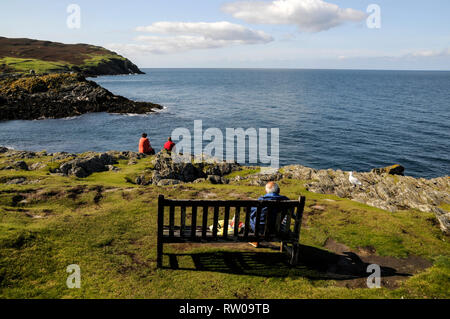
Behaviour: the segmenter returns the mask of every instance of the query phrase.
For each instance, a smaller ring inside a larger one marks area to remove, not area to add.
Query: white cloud
[[[445,48],[447,49],[439,50],[425,50],[413,52],[405,55],[405,57],[439,57],[450,56],[450,48]]]
[[[189,22],[156,22],[151,25],[137,27],[136,31],[149,33],[153,35],[140,35],[134,39],[141,44],[112,44],[108,47],[123,53],[132,53],[143,52],[153,54],[162,54],[183,52],[198,49],[206,49],[219,48],[237,45],[259,44],[271,42],[274,39],[269,35],[261,31],[252,30],[243,26],[226,22],[216,22],[212,23],[200,22],[195,23]]]
[[[366,18],[366,13],[349,8],[341,8],[337,5],[320,0],[276,0],[271,2],[259,1],[241,1],[229,3],[222,6],[223,11],[232,15],[236,18],[250,23],[261,24],[273,24],[296,25],[301,31],[316,32],[327,30],[349,21],[358,22]]]
[[[261,31],[255,31],[247,28],[241,25],[233,24],[229,22],[224,21],[220,22],[215,22],[211,23],[201,22],[194,23],[190,22],[156,22],[149,26],[141,27],[137,27],[135,30],[150,33],[172,35],[194,35],[204,37],[205,39],[237,41],[235,40],[244,41],[250,43],[258,43],[272,41],[272,37]]]

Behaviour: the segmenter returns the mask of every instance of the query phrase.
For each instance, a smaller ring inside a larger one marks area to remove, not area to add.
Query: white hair
[[[265,189],[266,189],[266,193],[277,193],[277,195],[280,191],[280,189],[277,183],[273,183],[273,184],[271,187],[269,183],[267,183]]]

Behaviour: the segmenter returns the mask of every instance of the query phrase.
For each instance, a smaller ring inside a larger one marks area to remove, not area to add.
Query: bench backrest
[[[301,196],[298,200],[288,200],[278,201],[272,200],[200,200],[178,199],[165,199],[163,195],[158,196],[158,242],[187,242],[220,240],[241,241],[257,241],[275,238],[286,241],[298,241],[299,237],[303,212],[306,197]],[[256,207],[256,220],[254,233],[250,228],[250,216],[252,207]],[[223,211],[223,232],[220,236],[217,231],[219,220],[219,211]],[[234,231],[230,234],[228,230],[229,220],[235,215]],[[267,208],[265,224],[260,224],[263,208]],[[176,208],[179,212],[180,224],[175,226]],[[239,233],[239,220],[245,224],[243,233]],[[186,226],[186,220],[189,213],[191,213],[190,224]],[[168,224],[165,224],[165,213],[168,209]],[[212,232],[207,228],[212,221]],[[267,222],[268,219],[276,222],[274,223]],[[201,215],[201,222],[199,216],[199,210]]]

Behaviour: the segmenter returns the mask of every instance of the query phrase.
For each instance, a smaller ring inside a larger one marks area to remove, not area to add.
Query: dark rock
[[[398,164],[396,164],[394,165],[382,168],[375,168],[371,170],[371,172],[379,175],[383,174],[398,175],[404,175],[404,170],[406,169],[402,166]]]
[[[217,175],[208,175],[207,177],[207,181],[208,181],[213,184],[223,184],[222,179],[222,177]]]
[[[177,179],[184,182],[191,182],[198,178],[206,177],[200,167],[196,167],[190,162],[173,162],[171,155],[165,152],[160,152],[156,154],[154,162],[154,169],[158,172],[162,179]]]
[[[77,157],[77,156],[78,155],[65,152],[56,152],[58,153],[53,153],[48,155],[52,156],[54,161],[65,160],[65,159]]]
[[[136,152],[126,151],[108,151],[107,154],[112,156],[113,157],[117,160],[124,160],[128,159],[131,161],[136,161],[140,159],[145,157],[147,155]]]
[[[205,174],[210,175],[214,175],[223,176],[229,174],[234,171],[239,170],[240,170],[240,166],[236,163],[222,162],[220,163],[214,163],[210,166],[206,166],[205,170]]]
[[[180,184],[181,182],[180,180],[174,179],[162,179],[157,182],[158,187],[159,186],[163,186],[172,185]]]
[[[67,175],[73,175],[79,178],[84,178],[90,175],[83,167],[73,167],[68,171]]]
[[[154,184],[156,185],[161,178],[157,171],[148,170],[143,173],[135,178],[135,184],[139,185],[143,185],[143,186],[147,185]]]
[[[29,159],[36,158],[37,156],[36,152],[24,151],[8,150],[7,155],[5,156],[21,159]]]
[[[239,165],[235,163],[210,162],[199,162],[194,160],[193,156],[187,162],[174,160],[172,159],[172,155],[166,152],[162,151],[155,155],[153,162],[153,169],[144,172],[134,180],[136,184],[143,185],[147,185],[151,184],[156,185],[166,185],[167,181],[159,182],[162,180],[177,180],[181,182],[195,182],[205,181],[207,177],[205,171],[213,171],[223,175],[232,172],[230,171],[241,169]],[[219,175],[214,175],[218,178],[212,178],[213,182],[224,184],[230,182],[226,179]]]
[[[62,164],[57,171],[65,175],[74,175],[77,177],[82,178],[86,177],[95,172],[101,172],[106,171],[109,169],[108,165],[112,165],[116,163],[115,159],[110,155],[106,153],[100,153],[102,154],[93,155],[83,158],[77,158]]]
[[[22,161],[18,161],[13,164],[13,166],[14,168],[20,170],[28,170],[28,164],[27,166],[26,162]]]

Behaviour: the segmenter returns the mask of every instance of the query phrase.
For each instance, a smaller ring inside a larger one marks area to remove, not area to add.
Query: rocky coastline
[[[87,80],[83,75],[75,73],[56,73],[47,75],[12,75],[0,80],[0,121],[11,120],[31,120],[49,118],[61,118],[80,115],[92,112],[127,113],[143,114],[153,112],[159,109],[163,109],[161,105],[148,102],[136,102],[114,94],[92,81]]]
[[[233,162],[224,162],[211,158],[199,160],[193,157],[190,162],[174,162],[169,154],[162,151],[151,157],[151,165],[125,178],[127,182],[141,187],[174,185],[192,183],[231,184],[262,186],[268,181],[299,180],[303,182],[306,191],[322,194],[330,194],[342,198],[346,198],[394,213],[401,210],[414,210],[436,214],[436,222],[444,233],[450,234],[450,213],[448,209],[450,202],[450,176],[445,176],[431,179],[417,178],[395,174],[404,171],[399,168],[374,169],[370,172],[359,172],[354,175],[361,181],[362,185],[356,186],[349,182],[349,173],[341,170],[318,170],[300,165],[289,165],[268,173],[258,167],[246,167]],[[148,156],[134,152],[111,151],[103,153],[86,152],[82,154],[17,151],[0,146],[0,157],[5,160],[0,165],[0,171],[25,171],[47,169],[50,174],[70,177],[71,176],[82,179],[94,173],[110,171],[111,175],[120,170],[116,165],[119,161],[124,161],[129,165],[135,165],[143,158]],[[25,178],[3,177],[0,182],[7,184],[24,184],[32,182]],[[26,164],[29,159],[33,161],[32,165]]]

